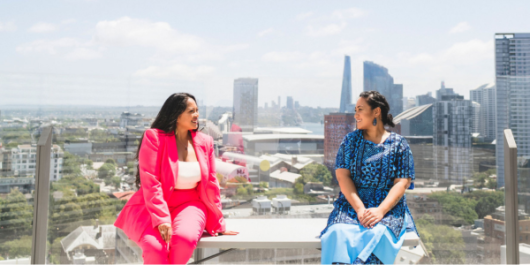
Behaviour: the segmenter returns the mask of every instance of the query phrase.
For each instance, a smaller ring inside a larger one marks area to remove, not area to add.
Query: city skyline
[[[492,36],[496,32],[525,30],[523,23],[512,23],[525,18],[524,8],[513,9],[501,5],[494,11],[474,12],[478,2],[459,3],[462,13],[452,12],[451,3],[430,3],[430,9],[437,12],[420,12],[414,3],[397,3],[384,10],[375,3],[350,3],[343,0],[324,7],[317,2],[306,2],[303,7],[294,3],[282,4],[282,10],[273,18],[261,17],[274,6],[257,3],[238,3],[237,10],[229,3],[202,2],[192,3],[159,3],[155,5],[120,5],[126,2],[106,3],[97,1],[77,2],[66,1],[63,8],[68,8],[68,12],[42,12],[30,17],[25,14],[45,9],[40,2],[30,6],[29,12],[13,12],[24,7],[18,3],[1,4],[0,36],[9,40],[2,44],[0,70],[0,87],[9,100],[0,100],[0,107],[9,104],[54,105],[72,104],[76,105],[149,106],[160,105],[170,93],[181,91],[191,92],[205,101],[205,105],[230,106],[232,98],[228,96],[233,78],[249,76],[260,78],[261,88],[259,106],[274,99],[278,95],[300,99],[300,105],[330,107],[340,95],[342,61],[345,54],[351,56],[353,96],[360,93],[362,85],[362,62],[368,60],[375,61],[391,69],[396,82],[405,85],[404,98],[434,91],[441,80],[446,80],[457,93],[467,95],[469,90],[492,81],[494,65]],[[141,40],[130,36],[139,31],[152,33]],[[504,13],[511,19],[492,21],[486,19]],[[402,12],[399,20],[393,19],[397,6]],[[210,20],[221,21],[220,28],[211,27]],[[96,16],[85,10],[106,10]],[[251,16],[252,10],[263,10]],[[426,23],[416,23],[417,19],[423,19]],[[530,3],[518,2],[522,6]],[[236,28],[241,30],[222,30]]]

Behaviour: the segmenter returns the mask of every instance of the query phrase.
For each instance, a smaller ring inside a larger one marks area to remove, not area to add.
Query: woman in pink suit
[[[124,231],[127,236],[138,244],[143,249],[143,259],[146,264],[184,264],[188,262],[204,230],[212,236],[220,234],[236,236],[237,232],[227,231],[221,210],[220,191],[215,169],[215,161],[212,138],[197,131],[199,114],[194,96],[186,93],[177,93],[170,96],[165,102],[150,129],[146,130],[138,148],[138,170],[136,183],[139,189],[130,199],[120,213],[114,225]]]

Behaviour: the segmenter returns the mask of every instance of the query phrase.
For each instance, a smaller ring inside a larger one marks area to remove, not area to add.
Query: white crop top
[[[201,180],[201,174],[200,167],[198,162],[188,162],[178,161],[178,165],[179,167],[178,172],[178,176],[176,185],[176,189],[192,189],[196,187],[198,182]]]

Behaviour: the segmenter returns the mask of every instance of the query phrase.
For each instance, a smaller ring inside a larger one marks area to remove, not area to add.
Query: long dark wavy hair
[[[174,134],[177,128],[177,120],[180,115],[186,110],[187,106],[188,99],[192,99],[197,102],[194,96],[188,93],[174,93],[168,97],[160,110],[151,126],[151,128],[159,129],[169,134]],[[139,163],[138,158],[145,132],[140,139],[140,143],[137,150],[136,157],[137,168],[136,173],[136,187],[139,188],[141,184],[140,179],[139,167]],[[199,121],[197,121],[197,128],[193,131],[197,131],[199,127]]]
[[[390,107],[390,106],[385,97],[377,91],[365,91],[360,94],[360,97],[364,98],[370,106],[372,110],[378,107],[381,109],[381,117],[383,124],[383,125],[387,125],[391,127],[395,127],[395,124],[393,122],[393,118],[392,114],[389,113]]]

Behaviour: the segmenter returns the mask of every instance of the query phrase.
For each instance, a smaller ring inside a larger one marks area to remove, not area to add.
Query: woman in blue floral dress
[[[392,264],[403,243],[405,232],[412,231],[417,232],[411,215],[406,203],[405,190],[413,188],[414,172],[414,164],[411,150],[404,137],[385,130],[385,126],[394,127],[391,114],[389,114],[390,107],[385,97],[376,91],[370,91],[361,93],[356,105],[355,117],[358,129],[345,136],[340,146],[335,163],[336,175],[341,191],[338,198],[334,204],[334,209],[329,217],[327,227],[321,232],[322,252],[322,264],[342,263],[349,264]]]

